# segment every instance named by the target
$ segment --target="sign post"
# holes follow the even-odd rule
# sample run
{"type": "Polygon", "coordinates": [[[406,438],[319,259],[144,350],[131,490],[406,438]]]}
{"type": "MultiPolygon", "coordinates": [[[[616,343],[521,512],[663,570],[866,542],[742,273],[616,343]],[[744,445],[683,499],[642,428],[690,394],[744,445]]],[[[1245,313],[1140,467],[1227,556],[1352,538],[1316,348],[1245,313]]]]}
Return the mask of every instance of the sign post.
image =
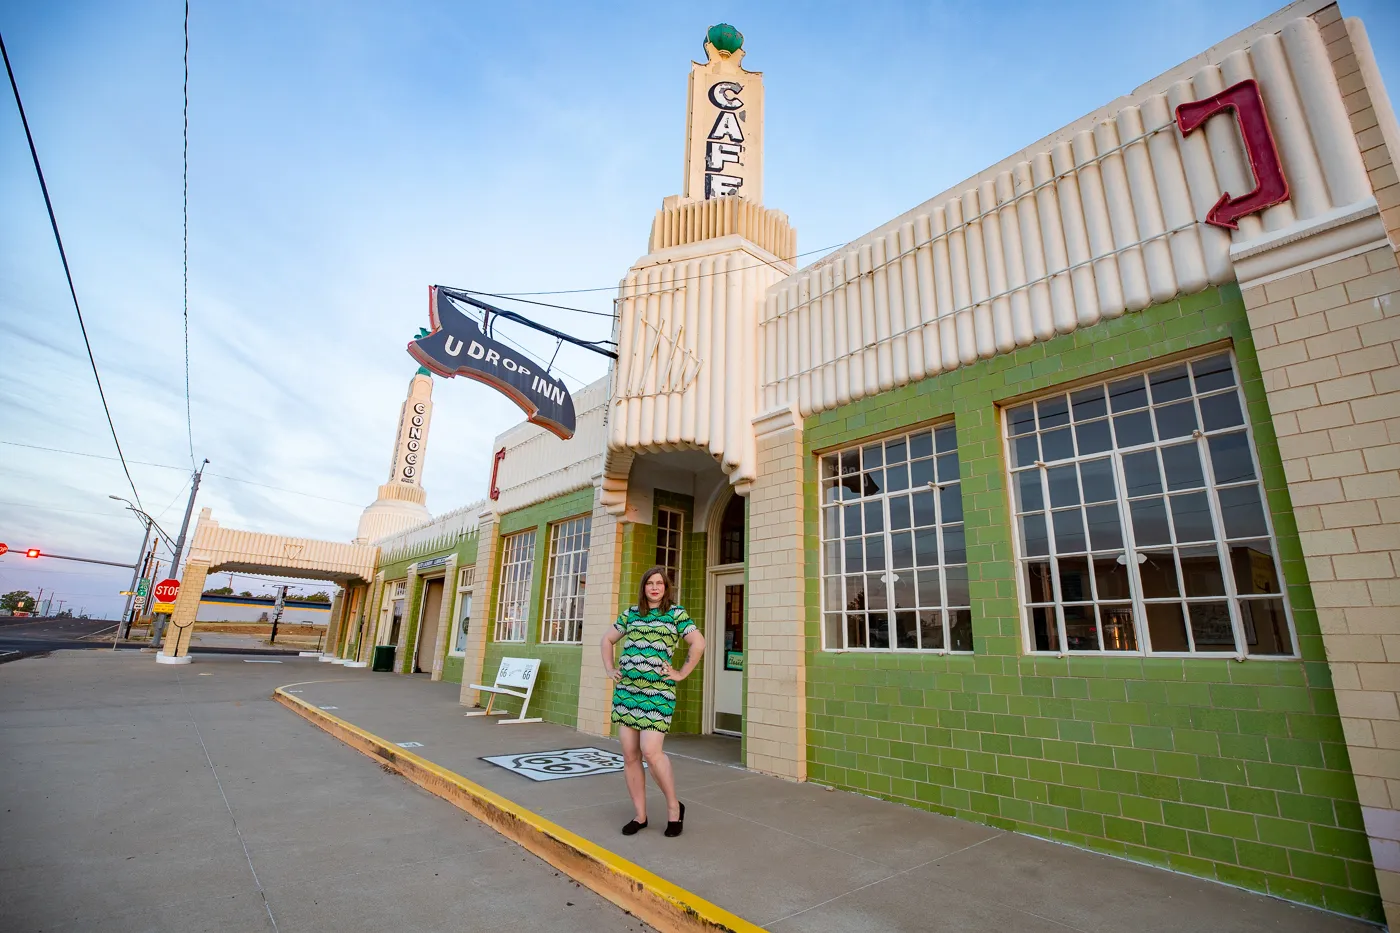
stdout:
{"type": "Polygon", "coordinates": [[[275,644],[278,625],[283,614],[285,603],[286,595],[288,587],[284,585],[279,587],[275,603],[275,609],[271,624],[269,644],[275,644]]]}
{"type": "Polygon", "coordinates": [[[152,612],[161,618],[153,619],[153,642],[157,647],[162,644],[168,617],[173,613],[174,603],[178,596],[180,588],[180,581],[173,578],[166,578],[154,587],[153,594],[156,601],[152,608],[152,612]]]}

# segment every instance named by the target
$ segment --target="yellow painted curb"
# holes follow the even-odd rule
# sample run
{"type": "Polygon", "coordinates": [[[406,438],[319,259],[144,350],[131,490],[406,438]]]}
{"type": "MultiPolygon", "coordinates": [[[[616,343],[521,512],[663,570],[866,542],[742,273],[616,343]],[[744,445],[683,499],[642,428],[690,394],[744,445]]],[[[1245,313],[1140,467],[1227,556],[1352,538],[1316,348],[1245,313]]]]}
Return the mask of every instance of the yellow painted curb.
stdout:
{"type": "Polygon", "coordinates": [[[763,928],[741,918],[695,894],[459,775],[279,689],[274,690],[274,699],[338,739],[467,812],[590,889],[664,933],[763,933],[763,928]]]}

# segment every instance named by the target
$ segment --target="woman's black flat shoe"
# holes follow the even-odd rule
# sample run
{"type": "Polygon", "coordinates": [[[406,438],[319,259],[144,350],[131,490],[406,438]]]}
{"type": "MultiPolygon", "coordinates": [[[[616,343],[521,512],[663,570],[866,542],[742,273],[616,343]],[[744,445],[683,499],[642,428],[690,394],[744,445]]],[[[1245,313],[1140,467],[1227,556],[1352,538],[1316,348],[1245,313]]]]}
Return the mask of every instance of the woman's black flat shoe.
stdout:
{"type": "Polygon", "coordinates": [[[622,829],[622,834],[629,836],[634,834],[647,827],[648,821],[637,822],[635,819],[628,822],[622,829]]]}
{"type": "Polygon", "coordinates": [[[682,834],[685,811],[685,807],[684,803],[680,803],[679,808],[679,818],[674,821],[668,821],[664,834],[667,837],[676,837],[682,834]]]}

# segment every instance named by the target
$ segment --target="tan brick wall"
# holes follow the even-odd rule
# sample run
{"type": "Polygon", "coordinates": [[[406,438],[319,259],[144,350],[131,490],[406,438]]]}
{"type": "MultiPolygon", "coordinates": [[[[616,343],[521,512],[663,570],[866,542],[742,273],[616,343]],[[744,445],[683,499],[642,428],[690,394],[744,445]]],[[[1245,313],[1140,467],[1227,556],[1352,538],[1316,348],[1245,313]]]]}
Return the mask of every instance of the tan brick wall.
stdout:
{"type": "Polygon", "coordinates": [[[491,570],[498,540],[498,519],[493,513],[483,512],[479,519],[478,530],[478,547],[474,574],[473,619],[465,645],[460,701],[463,705],[476,706],[480,699],[480,692],[470,688],[472,683],[481,683],[483,661],[485,656],[488,609],[494,596],[491,570]]]}
{"type": "Polygon", "coordinates": [[[344,624],[344,619],[349,601],[349,588],[342,588],[333,598],[325,637],[323,643],[323,653],[333,654],[344,624]]]}
{"type": "Polygon", "coordinates": [[[1393,249],[1382,247],[1246,290],[1244,296],[1283,462],[1381,889],[1392,928],[1400,928],[1400,270],[1393,249]]]}
{"type": "Polygon", "coordinates": [[[180,577],[180,591],[176,601],[163,638],[161,653],[169,657],[185,657],[188,653],[198,608],[208,573],[209,565],[207,561],[191,559],[186,562],[180,577]]]}
{"type": "Polygon", "coordinates": [[[804,531],[803,510],[803,461],[801,423],[794,411],[757,418],[757,477],[749,494],[748,591],[745,673],[746,704],[745,715],[747,766],[752,769],[802,782],[807,777],[804,531]]]}
{"type": "Polygon", "coordinates": [[[446,647],[449,643],[448,639],[455,635],[456,620],[454,614],[457,599],[458,563],[458,555],[452,554],[445,565],[443,594],[439,614],[438,625],[432,648],[431,663],[431,680],[438,681],[442,680],[446,647]]]}
{"type": "Polygon", "coordinates": [[[412,564],[406,578],[405,614],[401,622],[395,653],[395,672],[411,674],[413,670],[413,646],[408,644],[410,628],[416,641],[422,626],[411,621],[422,609],[422,594],[418,594],[419,577],[417,571],[417,564],[412,564]]]}
{"type": "Polygon", "coordinates": [[[602,488],[600,484],[595,489],[590,535],[587,590],[584,610],[577,720],[578,731],[596,735],[611,735],[611,684],[604,671],[599,644],[617,616],[622,560],[622,523],[617,516],[609,513],[602,502],[602,488]]]}
{"type": "Polygon", "coordinates": [[[384,571],[378,571],[367,591],[362,609],[365,614],[364,624],[356,650],[356,661],[368,663],[372,657],[372,647],[376,642],[377,629],[380,620],[385,580],[384,571]]]}
{"type": "Polygon", "coordinates": [[[1393,151],[1400,142],[1395,137],[1394,116],[1366,37],[1364,28],[1358,19],[1343,20],[1338,8],[1334,4],[1313,16],[1320,29],[1368,175],[1392,247],[1400,246],[1400,185],[1393,151]]]}

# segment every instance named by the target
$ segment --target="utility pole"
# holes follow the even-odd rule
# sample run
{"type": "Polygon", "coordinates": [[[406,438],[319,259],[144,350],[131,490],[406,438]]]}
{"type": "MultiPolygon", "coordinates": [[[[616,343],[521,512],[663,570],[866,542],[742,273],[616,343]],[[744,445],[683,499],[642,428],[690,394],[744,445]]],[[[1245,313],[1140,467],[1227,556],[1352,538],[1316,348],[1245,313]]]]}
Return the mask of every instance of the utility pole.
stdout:
{"type": "Polygon", "coordinates": [[[146,523],[146,528],[142,544],[138,553],[138,558],[133,568],[133,576],[129,588],[128,595],[119,626],[119,632],[123,625],[129,629],[131,612],[147,549],[151,535],[152,527],[150,523],[146,523]]]}
{"type": "MultiPolygon", "coordinates": [[[[175,547],[175,553],[171,561],[170,578],[179,579],[178,574],[181,558],[201,479],[204,466],[209,462],[206,458],[193,476],[192,486],[185,514],[175,547]]],[[[158,631],[152,642],[156,647],[161,647],[166,623],[166,619],[162,618],[158,621],[153,621],[153,627],[158,631]]]]}
{"type": "MultiPolygon", "coordinates": [[[[161,578],[160,566],[162,561],[156,556],[157,543],[153,543],[150,555],[150,570],[144,575],[153,583],[161,578]]],[[[148,596],[147,602],[141,613],[146,616],[149,623],[148,638],[153,645],[158,631],[155,619],[151,612],[151,605],[153,601],[153,594],[148,596]]]]}
{"type": "Polygon", "coordinates": [[[191,491],[181,528],[176,543],[176,552],[172,560],[170,576],[178,579],[178,572],[189,526],[202,476],[202,469],[210,462],[206,458],[194,475],[191,491]]]}
{"type": "Polygon", "coordinates": [[[138,555],[138,560],[133,570],[133,576],[126,605],[114,635],[113,650],[117,650],[118,641],[129,637],[131,628],[145,601],[144,595],[139,607],[135,602],[140,585],[145,576],[156,545],[150,543],[150,539],[154,524],[148,522],[141,550],[138,555]]]}
{"type": "Polygon", "coordinates": [[[278,593],[275,604],[275,611],[272,620],[269,644],[275,644],[278,624],[282,616],[288,587],[283,585],[278,588],[278,593]]]}

